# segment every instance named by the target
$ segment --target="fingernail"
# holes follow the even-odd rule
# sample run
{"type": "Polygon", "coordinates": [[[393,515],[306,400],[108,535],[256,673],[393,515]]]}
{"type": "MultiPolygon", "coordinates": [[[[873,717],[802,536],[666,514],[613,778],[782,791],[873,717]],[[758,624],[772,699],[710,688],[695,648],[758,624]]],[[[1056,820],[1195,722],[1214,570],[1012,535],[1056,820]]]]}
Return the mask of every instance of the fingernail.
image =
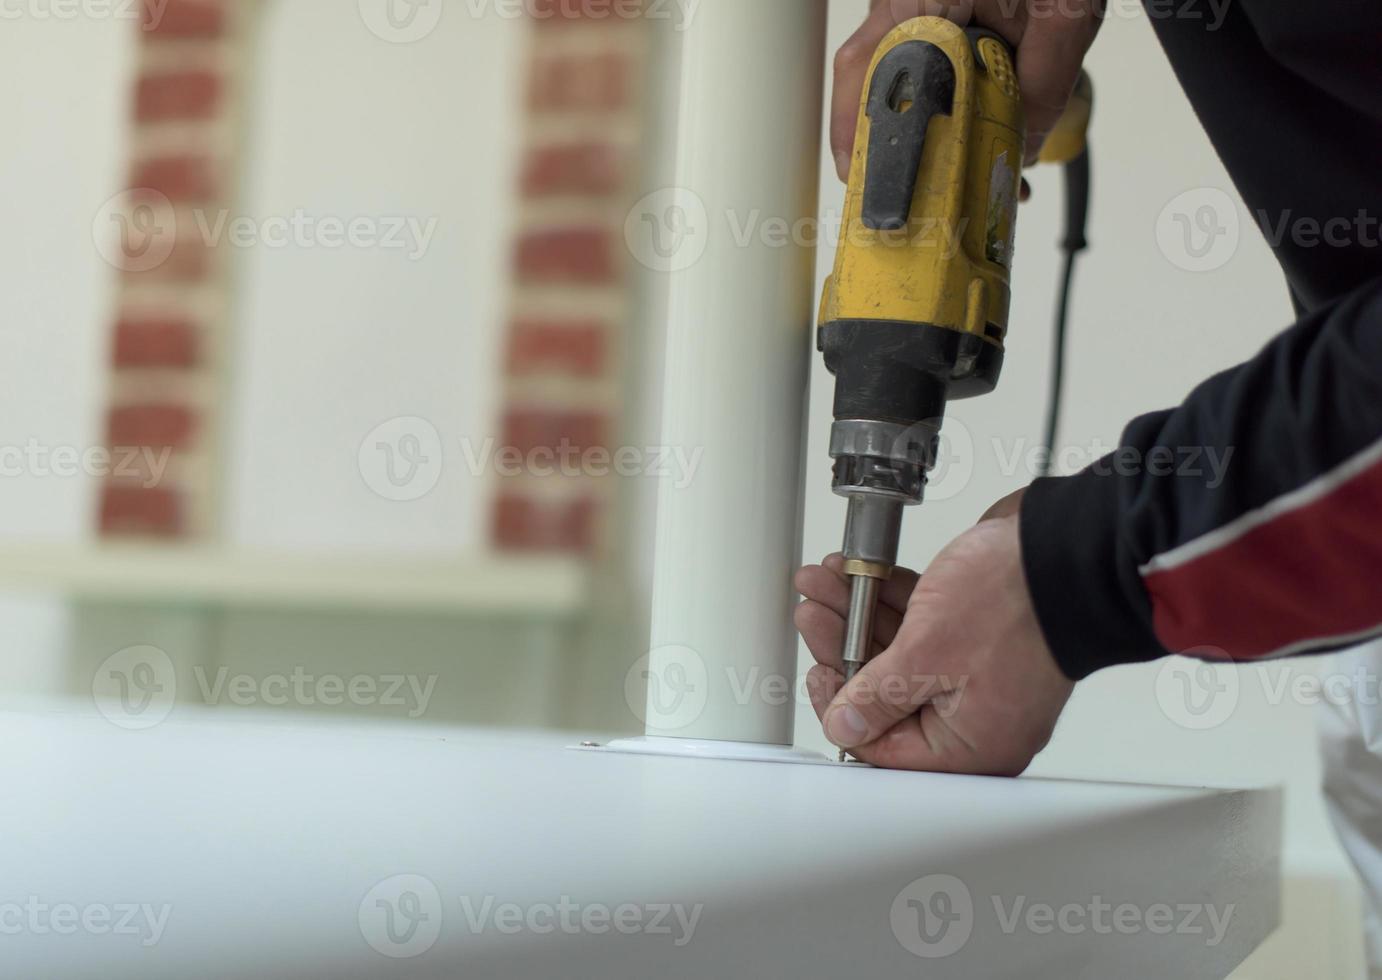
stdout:
{"type": "Polygon", "coordinates": [[[847,180],[848,178],[851,161],[851,155],[845,151],[840,151],[835,154],[835,161],[838,174],[842,180],[847,180]]]}
{"type": "Polygon", "coordinates": [[[825,732],[829,740],[838,747],[851,748],[863,742],[868,732],[866,723],[863,717],[853,705],[847,703],[828,711],[825,723],[825,732]]]}

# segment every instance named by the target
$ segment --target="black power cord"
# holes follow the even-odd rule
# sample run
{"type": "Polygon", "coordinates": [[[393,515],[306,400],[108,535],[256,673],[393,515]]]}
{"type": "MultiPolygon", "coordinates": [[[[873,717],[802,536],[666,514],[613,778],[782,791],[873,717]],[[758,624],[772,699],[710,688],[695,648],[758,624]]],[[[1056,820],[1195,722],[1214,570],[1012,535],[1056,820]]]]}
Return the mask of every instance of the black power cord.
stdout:
{"type": "Polygon", "coordinates": [[[1047,418],[1040,476],[1046,477],[1050,474],[1061,417],[1071,293],[1077,256],[1089,246],[1086,236],[1091,190],[1091,169],[1089,152],[1088,148],[1064,166],[1066,216],[1064,237],[1061,243],[1064,263],[1055,316],[1052,359],[1050,371],[1047,418]]]}

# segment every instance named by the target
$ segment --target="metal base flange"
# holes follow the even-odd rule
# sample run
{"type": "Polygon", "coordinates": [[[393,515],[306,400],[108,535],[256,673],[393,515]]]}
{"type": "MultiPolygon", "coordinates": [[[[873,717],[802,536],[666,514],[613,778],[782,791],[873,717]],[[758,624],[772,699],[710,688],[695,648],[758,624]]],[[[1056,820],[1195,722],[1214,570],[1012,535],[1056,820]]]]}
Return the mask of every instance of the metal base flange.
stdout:
{"type": "Polygon", "coordinates": [[[656,736],[638,736],[618,739],[605,744],[586,743],[573,747],[588,751],[655,756],[683,757],[736,761],[815,765],[839,765],[835,761],[818,752],[797,747],[748,742],[656,736]]]}

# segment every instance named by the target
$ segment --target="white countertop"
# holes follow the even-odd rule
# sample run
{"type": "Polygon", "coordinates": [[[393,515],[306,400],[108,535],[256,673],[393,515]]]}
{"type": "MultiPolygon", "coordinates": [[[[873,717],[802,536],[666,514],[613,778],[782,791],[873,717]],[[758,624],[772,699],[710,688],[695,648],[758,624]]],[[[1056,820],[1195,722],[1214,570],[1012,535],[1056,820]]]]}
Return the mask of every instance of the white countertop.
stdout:
{"type": "Polygon", "coordinates": [[[710,761],[571,751],[562,735],[290,725],[180,710],[146,732],[124,731],[94,714],[0,712],[5,801],[0,815],[0,964],[15,977],[466,977],[852,977],[1222,977],[1262,941],[1278,921],[1280,794],[1052,781],[982,779],[840,767],[710,761]]]}

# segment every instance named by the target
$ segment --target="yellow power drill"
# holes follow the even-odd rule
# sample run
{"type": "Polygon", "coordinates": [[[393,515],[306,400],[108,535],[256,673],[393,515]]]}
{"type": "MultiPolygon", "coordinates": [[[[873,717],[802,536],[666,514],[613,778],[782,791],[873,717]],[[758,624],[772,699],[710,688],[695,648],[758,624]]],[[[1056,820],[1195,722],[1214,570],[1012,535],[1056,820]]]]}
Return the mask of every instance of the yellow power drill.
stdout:
{"type": "MultiPolygon", "coordinates": [[[[836,382],[830,452],[834,462],[834,492],[849,499],[843,553],[852,591],[843,658],[848,680],[869,657],[878,590],[896,564],[903,508],[920,502],[936,457],[947,400],[990,392],[1002,368],[1010,302],[1010,282],[1025,133],[1021,100],[1011,48],[996,34],[924,16],[901,24],[884,39],[871,64],[860,110],[838,254],[822,300],[818,345],[836,382]]],[[[1064,245],[1070,259],[1083,248],[1088,199],[1088,157],[1085,146],[1092,99],[1088,78],[1083,78],[1065,115],[1043,150],[1042,160],[1067,164],[1068,228],[1064,245]]]]}

